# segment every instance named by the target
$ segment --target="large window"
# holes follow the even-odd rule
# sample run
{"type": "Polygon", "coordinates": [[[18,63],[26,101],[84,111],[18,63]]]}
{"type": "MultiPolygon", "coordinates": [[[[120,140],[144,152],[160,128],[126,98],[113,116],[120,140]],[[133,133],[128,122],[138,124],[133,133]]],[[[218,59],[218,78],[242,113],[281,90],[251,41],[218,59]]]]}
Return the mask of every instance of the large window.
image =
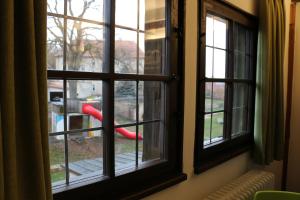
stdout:
{"type": "Polygon", "coordinates": [[[256,44],[257,31],[254,17],[244,13],[231,6],[216,0],[207,0],[202,3],[201,22],[200,26],[201,32],[201,37],[199,42],[200,50],[199,56],[197,102],[197,119],[195,157],[195,171],[198,173],[237,154],[248,148],[251,144],[253,129],[253,123],[255,80],[256,44]]]}
{"type": "Polygon", "coordinates": [[[140,192],[151,187],[155,190],[155,184],[170,181],[174,184],[186,178],[181,172],[181,116],[177,113],[182,113],[180,76],[182,69],[182,53],[178,49],[182,44],[180,32],[182,21],[178,16],[178,5],[183,2],[154,0],[48,0],[47,41],[48,95],[48,112],[50,159],[52,184],[55,198],[87,198],[94,197],[117,198],[136,192],[140,192]],[[114,195],[108,190],[115,190],[114,195]],[[89,190],[88,194],[80,192],[89,190]]]}

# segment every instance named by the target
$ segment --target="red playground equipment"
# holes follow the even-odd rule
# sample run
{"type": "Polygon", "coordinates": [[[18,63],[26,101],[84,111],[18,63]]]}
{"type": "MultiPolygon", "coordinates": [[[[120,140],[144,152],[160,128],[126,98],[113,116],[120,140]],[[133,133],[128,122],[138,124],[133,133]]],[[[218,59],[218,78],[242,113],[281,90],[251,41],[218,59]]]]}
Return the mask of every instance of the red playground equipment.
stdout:
{"type": "MultiPolygon", "coordinates": [[[[87,104],[83,104],[82,107],[82,112],[85,114],[91,115],[92,116],[99,120],[99,121],[103,121],[103,117],[101,112],[97,109],[95,108],[91,105],[87,104]]],[[[136,133],[134,132],[128,131],[127,129],[123,128],[116,128],[116,132],[117,132],[125,137],[129,139],[136,139],[136,133]]],[[[139,132],[138,136],[138,140],[142,140],[143,138],[141,134],[139,132]]]]}

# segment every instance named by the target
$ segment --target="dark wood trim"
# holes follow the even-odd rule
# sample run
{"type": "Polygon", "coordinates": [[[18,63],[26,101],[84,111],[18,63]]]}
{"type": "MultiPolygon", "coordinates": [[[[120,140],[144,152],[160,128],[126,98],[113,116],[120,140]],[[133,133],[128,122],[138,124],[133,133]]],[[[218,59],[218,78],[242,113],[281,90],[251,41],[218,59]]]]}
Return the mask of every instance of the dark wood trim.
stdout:
{"type": "Polygon", "coordinates": [[[294,60],[295,38],[295,30],[296,6],[296,2],[292,2],[290,8],[290,21],[289,28],[290,26],[289,35],[289,44],[288,51],[289,49],[288,60],[288,73],[287,94],[286,107],[285,136],[285,140],[284,155],[283,162],[282,177],[281,184],[282,190],[286,190],[287,180],[288,161],[289,157],[289,148],[290,134],[291,116],[292,102],[293,86],[293,80],[294,60]]]}

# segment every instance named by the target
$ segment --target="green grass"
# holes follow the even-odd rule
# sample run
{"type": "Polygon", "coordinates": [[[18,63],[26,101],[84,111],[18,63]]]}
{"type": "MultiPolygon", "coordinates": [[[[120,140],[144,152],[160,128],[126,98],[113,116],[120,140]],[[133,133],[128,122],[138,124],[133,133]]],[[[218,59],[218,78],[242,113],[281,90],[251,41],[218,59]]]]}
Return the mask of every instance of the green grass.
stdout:
{"type": "MultiPolygon", "coordinates": [[[[219,123],[224,119],[223,117],[223,113],[215,113],[217,114],[213,114],[212,125],[211,123],[211,119],[210,117],[205,119],[204,124],[204,134],[205,140],[209,140],[210,138],[210,128],[212,128],[211,131],[211,138],[215,138],[223,135],[223,123],[219,123]],[[221,121],[218,121],[219,120],[221,121]],[[213,127],[210,127],[211,126],[213,127]]],[[[206,116],[211,116],[209,115],[208,115],[206,116]]]]}
{"type": "Polygon", "coordinates": [[[54,182],[61,181],[65,179],[65,171],[61,170],[63,171],[57,171],[51,172],[51,178],[52,182],[54,182]]]}

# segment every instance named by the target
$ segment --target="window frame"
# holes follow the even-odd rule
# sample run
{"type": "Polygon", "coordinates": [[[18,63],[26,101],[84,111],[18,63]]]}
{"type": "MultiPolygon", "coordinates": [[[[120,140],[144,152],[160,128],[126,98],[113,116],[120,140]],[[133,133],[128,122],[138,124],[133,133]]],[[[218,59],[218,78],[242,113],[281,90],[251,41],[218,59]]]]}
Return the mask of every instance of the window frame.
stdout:
{"type": "MultiPolygon", "coordinates": [[[[184,0],[166,0],[166,17],[165,24],[166,28],[167,54],[167,64],[170,68],[167,74],[157,75],[123,74],[114,73],[114,51],[115,31],[116,27],[115,22],[115,0],[109,0],[106,8],[110,11],[105,13],[110,20],[110,24],[103,24],[109,28],[105,39],[109,39],[109,45],[104,48],[108,49],[104,56],[106,61],[103,72],[90,72],[68,71],[47,70],[47,74],[48,80],[63,80],[65,88],[67,80],[101,80],[103,85],[103,104],[103,115],[107,117],[103,122],[103,128],[98,129],[103,131],[104,151],[104,176],[93,178],[80,182],[53,189],[53,199],[118,199],[122,198],[129,199],[138,199],[176,184],[182,181],[186,180],[187,176],[182,171],[183,128],[184,76],[183,77],[184,65],[183,59],[184,55],[184,0]],[[128,173],[116,174],[114,167],[114,126],[114,82],[119,80],[136,81],[158,81],[165,82],[168,86],[168,90],[166,109],[169,117],[166,120],[167,131],[166,135],[167,145],[166,161],[153,162],[133,171],[128,171],[128,173]],[[177,96],[171,100],[171,96],[177,96]]],[[[64,105],[66,111],[66,97],[64,97],[64,105]]],[[[68,18],[64,14],[63,18],[68,18]]],[[[56,14],[50,14],[55,17],[56,14]]]]}
{"type": "MultiPolygon", "coordinates": [[[[232,77],[234,65],[234,53],[228,53],[227,51],[233,51],[234,49],[233,45],[234,23],[237,23],[252,29],[256,33],[258,25],[256,17],[238,8],[227,2],[216,0],[199,0],[198,25],[199,30],[198,45],[197,84],[197,95],[196,118],[195,136],[194,159],[194,172],[198,174],[211,168],[236,156],[251,149],[253,144],[254,117],[255,101],[255,90],[256,68],[256,58],[255,56],[252,63],[253,71],[251,80],[243,79],[236,79],[232,77]],[[227,43],[226,52],[226,74],[224,79],[212,78],[205,78],[206,54],[206,40],[205,36],[206,32],[206,17],[208,14],[228,20],[227,43]],[[220,82],[225,83],[224,110],[224,121],[223,134],[226,140],[225,140],[204,146],[204,125],[205,103],[205,82],[220,82]],[[249,107],[250,134],[245,134],[232,138],[231,137],[231,133],[232,115],[227,113],[233,108],[232,103],[233,94],[225,94],[233,91],[233,83],[246,83],[252,85],[252,92],[250,108],[249,107]]],[[[256,55],[256,48],[257,34],[254,35],[253,42],[253,54],[256,55]]]]}

